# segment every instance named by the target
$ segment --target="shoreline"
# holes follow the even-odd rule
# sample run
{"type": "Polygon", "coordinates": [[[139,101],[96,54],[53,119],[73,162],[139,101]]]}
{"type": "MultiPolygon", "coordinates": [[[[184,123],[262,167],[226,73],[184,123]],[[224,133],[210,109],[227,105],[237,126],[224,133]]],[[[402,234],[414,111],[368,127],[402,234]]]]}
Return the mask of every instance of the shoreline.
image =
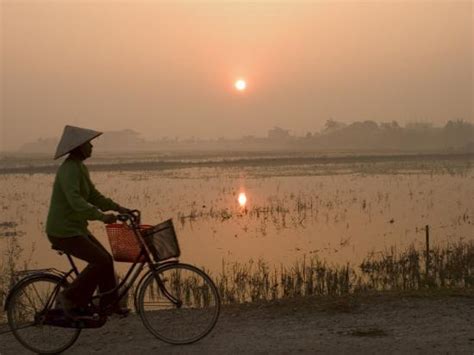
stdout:
{"type": "MultiPolygon", "coordinates": [[[[426,154],[422,153],[406,154],[378,155],[373,154],[329,156],[325,155],[308,157],[306,156],[279,156],[246,157],[238,156],[234,158],[228,157],[216,159],[189,159],[185,161],[171,158],[164,160],[162,156],[156,160],[149,160],[137,161],[130,156],[119,162],[91,162],[88,166],[90,171],[150,171],[171,170],[187,168],[206,168],[261,167],[290,166],[318,164],[325,165],[329,164],[340,165],[346,165],[364,163],[398,163],[402,162],[413,163],[422,162],[428,164],[435,164],[445,161],[451,161],[467,162],[469,166],[474,159],[474,153],[432,153],[426,154]]],[[[34,165],[31,161],[27,161],[25,166],[12,166],[0,167],[0,175],[21,174],[54,174],[60,163],[41,165],[34,165]]]]}

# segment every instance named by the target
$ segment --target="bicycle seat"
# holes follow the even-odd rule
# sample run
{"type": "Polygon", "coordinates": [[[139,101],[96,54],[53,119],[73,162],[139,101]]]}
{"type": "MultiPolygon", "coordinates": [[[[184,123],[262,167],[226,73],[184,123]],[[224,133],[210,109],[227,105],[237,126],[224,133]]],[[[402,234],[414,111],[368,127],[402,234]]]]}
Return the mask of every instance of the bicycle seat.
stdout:
{"type": "Polygon", "coordinates": [[[68,254],[56,246],[54,245],[52,245],[51,248],[56,251],[59,255],[63,255],[66,254],[66,255],[68,254]]]}

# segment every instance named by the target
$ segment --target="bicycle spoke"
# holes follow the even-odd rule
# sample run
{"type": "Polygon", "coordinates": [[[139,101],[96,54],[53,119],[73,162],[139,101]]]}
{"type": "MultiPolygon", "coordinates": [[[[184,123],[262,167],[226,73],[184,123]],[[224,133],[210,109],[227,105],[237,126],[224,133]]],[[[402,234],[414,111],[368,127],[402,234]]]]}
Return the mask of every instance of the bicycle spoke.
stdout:
{"type": "Polygon", "coordinates": [[[36,311],[32,306],[25,303],[19,302],[18,302],[21,306],[21,307],[30,309],[31,310],[35,312],[36,314],[36,311]]]}
{"type": "Polygon", "coordinates": [[[80,329],[62,327],[49,325],[37,319],[39,315],[38,308],[43,306],[42,311],[46,310],[50,299],[60,287],[62,279],[57,276],[44,273],[20,281],[11,298],[7,305],[7,315],[9,326],[17,340],[28,349],[36,353],[61,353],[72,345],[77,339],[81,331],[80,329]]]}
{"type": "Polygon", "coordinates": [[[172,344],[187,344],[197,341],[207,335],[215,325],[220,309],[220,301],[217,289],[211,279],[202,271],[190,265],[182,264],[171,264],[158,269],[158,274],[150,274],[140,289],[139,302],[140,315],[146,328],[159,339],[172,344]]]}
{"type": "Polygon", "coordinates": [[[36,295],[40,301],[41,302],[43,303],[43,309],[45,308],[45,304],[42,302],[42,298],[37,290],[36,286],[33,283],[32,285],[34,290],[36,294],[36,295]]]}
{"type": "Polygon", "coordinates": [[[26,297],[30,303],[30,304],[35,311],[36,312],[38,312],[37,308],[36,308],[34,303],[24,290],[23,289],[21,290],[22,292],[26,297]]]}
{"type": "Polygon", "coordinates": [[[57,287],[55,287],[53,293],[51,293],[46,302],[44,309],[51,309],[51,306],[52,308],[55,300],[56,300],[58,292],[59,292],[59,288],[57,287]]]}

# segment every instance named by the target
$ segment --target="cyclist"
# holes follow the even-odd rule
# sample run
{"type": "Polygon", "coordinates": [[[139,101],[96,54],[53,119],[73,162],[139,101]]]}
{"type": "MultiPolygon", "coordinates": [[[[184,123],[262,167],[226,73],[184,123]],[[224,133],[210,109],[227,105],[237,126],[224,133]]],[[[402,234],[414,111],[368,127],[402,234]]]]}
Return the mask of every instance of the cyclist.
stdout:
{"type": "MultiPolygon", "coordinates": [[[[53,247],[63,251],[87,262],[87,266],[80,274],[58,297],[66,315],[72,317],[81,316],[98,286],[100,294],[112,290],[117,284],[112,257],[94,236],[87,230],[88,220],[98,220],[108,224],[116,222],[116,215],[104,211],[116,211],[120,213],[125,213],[130,210],[121,206],[109,198],[104,197],[95,187],[90,178],[88,170],[83,161],[91,156],[93,146],[90,141],[101,135],[102,132],[71,126],[65,126],[61,139],[58,145],[54,159],[57,159],[69,153],[69,155],[59,167],[55,178],[46,226],[46,232],[53,247]]],[[[101,297],[100,306],[107,314],[117,313],[122,315],[128,313],[127,309],[111,303],[118,296],[116,291],[101,297]]]]}

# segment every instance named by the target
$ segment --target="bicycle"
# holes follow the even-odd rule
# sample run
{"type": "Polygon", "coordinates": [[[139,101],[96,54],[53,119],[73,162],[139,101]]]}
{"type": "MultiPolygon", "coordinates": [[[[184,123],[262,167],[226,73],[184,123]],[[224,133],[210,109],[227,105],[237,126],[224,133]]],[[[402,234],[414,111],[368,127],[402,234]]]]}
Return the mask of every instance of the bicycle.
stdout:
{"type": "Polygon", "coordinates": [[[57,250],[61,255],[66,254],[72,269],[66,272],[51,268],[26,271],[23,276],[11,289],[6,299],[5,306],[9,327],[18,341],[26,348],[36,353],[49,354],[63,352],[75,343],[84,328],[101,328],[107,321],[107,316],[97,305],[99,299],[109,293],[119,291],[114,303],[121,302],[139,279],[133,295],[133,301],[136,314],[141,318],[143,324],[156,338],[171,344],[189,344],[198,341],[211,332],[217,321],[220,311],[220,299],[218,291],[213,281],[206,273],[195,266],[178,262],[179,248],[171,219],[155,226],[140,225],[140,212],[136,210],[116,216],[121,223],[107,227],[114,260],[133,262],[125,276],[115,288],[105,293],[94,295],[90,301],[88,316],[76,319],[70,318],[63,312],[57,299],[58,293],[80,273],[71,255],[57,250]],[[114,238],[114,228],[121,232],[122,239],[114,238]],[[146,266],[148,270],[139,278],[146,266]]]}

